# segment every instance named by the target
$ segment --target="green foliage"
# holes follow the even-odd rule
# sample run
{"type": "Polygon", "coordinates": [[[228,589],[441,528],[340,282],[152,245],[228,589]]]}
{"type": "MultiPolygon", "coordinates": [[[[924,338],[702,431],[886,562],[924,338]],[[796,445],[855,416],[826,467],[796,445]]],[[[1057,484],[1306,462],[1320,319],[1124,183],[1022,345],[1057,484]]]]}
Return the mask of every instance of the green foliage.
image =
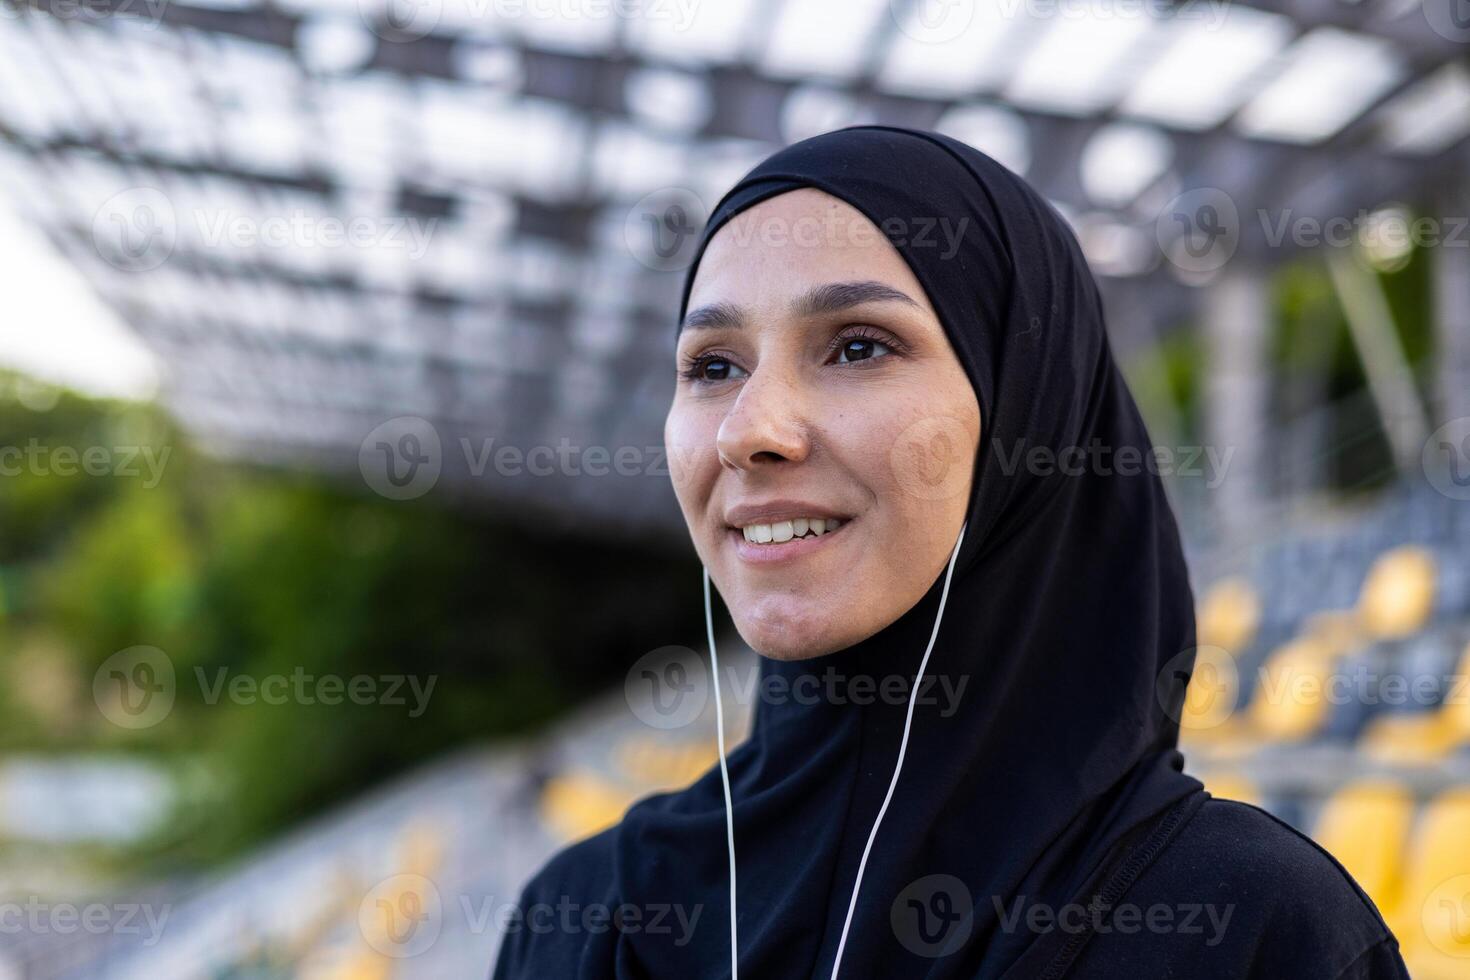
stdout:
{"type": "Polygon", "coordinates": [[[1275,295],[1279,314],[1275,330],[1270,335],[1273,363],[1286,379],[1326,372],[1342,379],[1347,390],[1361,386],[1363,379],[1346,321],[1328,275],[1319,261],[1287,263],[1275,276],[1275,295]]]}
{"type": "Polygon", "coordinates": [[[118,445],[117,432],[142,433],[172,454],[157,486],[115,476],[59,477],[50,473],[0,481],[5,587],[14,596],[0,635],[13,654],[0,676],[0,705],[13,721],[0,732],[0,749],[134,751],[182,766],[203,761],[209,791],[191,801],[150,857],[195,861],[223,857],[369,785],[469,741],[527,729],[614,681],[642,652],[700,631],[698,579],[691,562],[617,542],[573,540],[541,532],[536,523],[441,509],[429,499],[390,503],[362,489],[295,474],[230,465],[200,456],[152,409],[101,404],[65,395],[48,411],[34,412],[0,399],[0,446],[36,438],[50,445],[118,445]],[[92,677],[113,653],[140,644],[162,649],[175,667],[177,698],[168,716],[152,727],[132,731],[110,723],[92,701],[92,677]]]}
{"type": "Polygon", "coordinates": [[[1381,282],[1408,361],[1413,369],[1422,392],[1428,391],[1432,384],[1433,355],[1435,342],[1432,303],[1432,255],[1425,247],[1410,250],[1403,267],[1381,274],[1381,282]]]}
{"type": "Polygon", "coordinates": [[[88,400],[66,390],[49,388],[17,374],[0,372],[0,446],[10,451],[0,461],[5,470],[0,495],[0,567],[39,557],[62,540],[75,520],[112,499],[121,484],[147,482],[147,470],[137,458],[127,468],[123,459],[114,460],[114,469],[138,470],[138,476],[110,480],[91,477],[80,464],[58,466],[44,451],[62,447],[166,446],[177,439],[161,415],[150,406],[88,400]],[[25,454],[34,447],[38,465],[32,465],[25,454]]]}

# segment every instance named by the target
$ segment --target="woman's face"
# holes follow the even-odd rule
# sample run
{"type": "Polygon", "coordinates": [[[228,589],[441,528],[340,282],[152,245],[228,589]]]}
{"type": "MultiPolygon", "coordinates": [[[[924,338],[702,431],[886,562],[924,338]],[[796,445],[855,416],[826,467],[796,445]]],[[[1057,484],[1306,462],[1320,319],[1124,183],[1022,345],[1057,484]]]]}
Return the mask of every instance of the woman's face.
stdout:
{"type": "Polygon", "coordinates": [[[976,395],[923,289],[891,243],[855,208],[819,190],[803,188],[775,196],[740,213],[717,232],[700,260],[678,344],[679,379],[665,427],[672,481],[693,541],[745,642],[766,657],[797,659],[838,651],[872,635],[913,607],[944,570],[965,517],[980,430],[976,395]]]}

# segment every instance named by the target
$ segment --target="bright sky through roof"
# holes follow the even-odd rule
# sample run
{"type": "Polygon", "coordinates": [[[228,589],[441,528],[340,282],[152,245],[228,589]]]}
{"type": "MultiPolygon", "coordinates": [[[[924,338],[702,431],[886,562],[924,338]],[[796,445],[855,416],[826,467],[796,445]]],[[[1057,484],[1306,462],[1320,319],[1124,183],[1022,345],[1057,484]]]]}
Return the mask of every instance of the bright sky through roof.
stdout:
{"type": "Polygon", "coordinates": [[[41,232],[18,217],[4,202],[0,206],[0,366],[18,369],[34,376],[96,395],[145,399],[156,393],[159,371],[152,355],[118,319],[70,263],[60,256],[41,232]]]}

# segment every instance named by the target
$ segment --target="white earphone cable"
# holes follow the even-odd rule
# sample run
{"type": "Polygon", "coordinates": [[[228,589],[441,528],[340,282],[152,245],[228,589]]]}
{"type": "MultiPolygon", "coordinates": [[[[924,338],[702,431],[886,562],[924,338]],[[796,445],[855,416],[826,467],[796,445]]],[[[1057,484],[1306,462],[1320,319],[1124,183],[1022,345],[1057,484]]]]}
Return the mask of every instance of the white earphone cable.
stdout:
{"type": "Polygon", "coordinates": [[[722,701],[719,682],[719,673],[713,627],[709,573],[707,567],[703,571],[703,590],[708,640],[710,652],[716,713],[718,750],[725,800],[729,865],[730,913],[730,947],[732,980],[738,980],[738,960],[736,894],[736,869],[732,798],[726,758],[722,701]]]}
{"type": "Polygon", "coordinates": [[[962,526],[947,568],[939,605],[933,629],[920,664],[909,699],[904,728],[895,768],[885,797],[872,827],[859,864],[847,913],[834,961],[831,980],[837,979],[867,861],[880,826],[893,796],[900,776],[906,752],[919,687],[938,634],[947,599],[951,578],[967,525],[962,526]]]}
{"type": "MultiPolygon", "coordinates": [[[[879,828],[896,789],[906,753],[919,686],[934,646],[942,620],[953,572],[965,533],[967,523],[961,529],[948,564],[934,626],[919,667],[909,699],[902,738],[893,775],[863,851],[834,961],[831,980],[837,979],[867,861],[879,828]]],[[[716,708],[718,750],[725,797],[730,886],[731,979],[738,980],[738,970],[736,914],[736,874],[732,799],[726,759],[722,705],[719,684],[719,675],[713,628],[709,572],[706,567],[703,572],[703,588],[708,640],[710,648],[716,708]]]]}

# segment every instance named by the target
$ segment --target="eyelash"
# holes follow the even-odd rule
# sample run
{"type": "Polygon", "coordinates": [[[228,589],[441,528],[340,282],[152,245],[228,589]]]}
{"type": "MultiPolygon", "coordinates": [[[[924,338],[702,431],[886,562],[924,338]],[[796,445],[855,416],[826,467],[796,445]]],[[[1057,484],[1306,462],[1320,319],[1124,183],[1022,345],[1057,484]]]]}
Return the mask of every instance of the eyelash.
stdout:
{"type": "MultiPolygon", "coordinates": [[[[891,335],[863,325],[844,328],[828,343],[828,354],[837,355],[845,345],[854,341],[864,340],[879,344],[889,349],[892,354],[904,355],[908,347],[891,335]]],[[[684,379],[696,383],[710,380],[702,377],[701,373],[712,361],[733,361],[732,355],[716,350],[694,355],[685,355],[679,374],[684,379]]],[[[869,357],[863,361],[878,359],[869,357]]],[[[855,366],[851,364],[844,367],[855,366]]]]}

